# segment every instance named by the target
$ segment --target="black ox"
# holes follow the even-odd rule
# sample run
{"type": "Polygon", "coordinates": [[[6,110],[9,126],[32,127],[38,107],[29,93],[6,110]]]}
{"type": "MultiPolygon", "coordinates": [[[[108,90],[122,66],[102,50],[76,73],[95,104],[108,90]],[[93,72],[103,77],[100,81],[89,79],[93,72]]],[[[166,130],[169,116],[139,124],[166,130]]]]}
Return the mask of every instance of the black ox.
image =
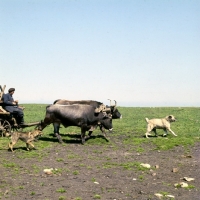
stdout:
{"type": "Polygon", "coordinates": [[[89,105],[96,109],[96,112],[101,112],[99,111],[106,112],[108,114],[109,112],[112,116],[112,119],[117,119],[122,118],[122,116],[118,109],[117,108],[117,103],[114,99],[115,103],[115,105],[111,105],[111,101],[109,98],[110,102],[110,106],[105,105],[101,102],[93,100],[80,100],[74,101],[62,99],[58,99],[53,102],[53,104],[69,105],[78,104],[89,105]]]}
{"type": "MultiPolygon", "coordinates": [[[[111,105],[111,100],[109,99],[107,100],[110,100],[110,106],[106,105],[106,106],[101,102],[93,100],[77,100],[75,101],[63,99],[58,99],[53,102],[53,104],[67,105],[80,104],[84,105],[88,105],[92,106],[95,110],[96,113],[103,112],[107,114],[111,114],[112,115],[112,119],[118,119],[123,117],[117,108],[117,103],[114,99],[115,103],[115,105],[111,105]]],[[[88,136],[89,137],[91,136],[93,131],[99,126],[103,134],[104,132],[104,137],[106,137],[105,129],[103,125],[102,127],[102,124],[97,124],[99,125],[91,126],[91,130],[90,128],[88,136]]]]}
{"type": "Polygon", "coordinates": [[[44,119],[41,123],[40,126],[40,130],[42,130],[48,125],[52,123],[53,123],[54,127],[54,133],[58,139],[61,144],[63,142],[61,137],[59,133],[60,124],[61,124],[65,127],[72,126],[76,126],[81,128],[81,134],[82,144],[86,143],[85,142],[85,133],[93,127],[97,125],[101,125],[102,126],[106,129],[111,131],[112,129],[112,117],[108,115],[106,115],[102,112],[95,112],[95,108],[93,106],[87,105],[76,104],[72,105],[67,105],[53,104],[55,105],[50,105],[46,107],[46,115],[44,119]]]}

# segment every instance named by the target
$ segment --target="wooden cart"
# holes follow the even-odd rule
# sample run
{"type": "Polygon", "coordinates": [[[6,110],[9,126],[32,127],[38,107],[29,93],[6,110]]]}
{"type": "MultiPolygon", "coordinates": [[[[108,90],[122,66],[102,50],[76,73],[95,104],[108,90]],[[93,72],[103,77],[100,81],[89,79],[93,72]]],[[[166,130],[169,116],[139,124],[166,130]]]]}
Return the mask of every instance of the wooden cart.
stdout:
{"type": "Polygon", "coordinates": [[[24,124],[19,126],[15,117],[12,113],[6,111],[3,107],[3,96],[6,86],[5,84],[3,87],[0,84],[0,135],[4,136],[8,136],[11,135],[11,131],[32,126],[35,126],[40,124],[40,122],[36,122],[27,124],[24,124]]]}

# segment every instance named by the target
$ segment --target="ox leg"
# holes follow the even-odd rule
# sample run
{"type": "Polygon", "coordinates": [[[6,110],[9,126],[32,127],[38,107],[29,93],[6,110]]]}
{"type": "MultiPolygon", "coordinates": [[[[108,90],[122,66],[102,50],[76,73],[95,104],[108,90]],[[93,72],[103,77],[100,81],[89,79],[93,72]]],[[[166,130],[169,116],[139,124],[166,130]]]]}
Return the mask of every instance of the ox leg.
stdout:
{"type": "Polygon", "coordinates": [[[108,142],[109,140],[109,138],[107,138],[106,131],[104,127],[102,126],[100,126],[100,129],[104,135],[105,140],[108,142]]]}
{"type": "Polygon", "coordinates": [[[89,131],[88,136],[88,138],[90,138],[93,132],[94,131],[89,131]]]}
{"type": "Polygon", "coordinates": [[[90,138],[93,132],[96,128],[98,126],[91,126],[90,130],[89,128],[88,138],[90,138]]]}
{"type": "Polygon", "coordinates": [[[107,138],[106,132],[104,127],[102,126],[100,126],[100,129],[104,135],[105,138],[107,138]]]}
{"type": "Polygon", "coordinates": [[[87,126],[83,125],[81,128],[81,136],[82,144],[86,143],[85,142],[85,134],[87,130],[87,126]]]}
{"type": "Polygon", "coordinates": [[[59,133],[60,124],[58,123],[53,123],[54,129],[54,135],[58,138],[59,142],[59,143],[63,143],[62,139],[59,133]]]}

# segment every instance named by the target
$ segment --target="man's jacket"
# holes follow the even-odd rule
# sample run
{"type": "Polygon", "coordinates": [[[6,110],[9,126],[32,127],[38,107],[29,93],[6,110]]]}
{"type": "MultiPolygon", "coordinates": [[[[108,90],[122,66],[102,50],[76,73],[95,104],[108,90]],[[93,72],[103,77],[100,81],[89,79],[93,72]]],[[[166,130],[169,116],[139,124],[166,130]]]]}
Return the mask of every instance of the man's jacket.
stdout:
{"type": "Polygon", "coordinates": [[[14,100],[12,96],[12,95],[9,94],[11,93],[6,93],[8,94],[4,94],[3,97],[3,103],[4,105],[3,106],[5,110],[12,113],[13,112],[18,110],[17,105],[15,105],[12,103],[14,100]]]}

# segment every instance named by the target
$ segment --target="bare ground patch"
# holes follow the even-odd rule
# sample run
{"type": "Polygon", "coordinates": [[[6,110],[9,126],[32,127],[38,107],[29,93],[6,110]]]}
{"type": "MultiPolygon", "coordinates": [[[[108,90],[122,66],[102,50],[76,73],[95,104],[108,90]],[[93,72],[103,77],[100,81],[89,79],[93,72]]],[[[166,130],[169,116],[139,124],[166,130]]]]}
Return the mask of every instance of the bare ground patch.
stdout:
{"type": "Polygon", "coordinates": [[[81,145],[76,137],[72,143],[58,144],[56,140],[51,140],[52,147],[43,149],[33,150],[36,156],[27,157],[28,152],[24,149],[17,149],[14,154],[4,149],[0,150],[1,157],[0,170],[1,177],[0,180],[0,199],[5,199],[14,200],[18,199],[53,200],[73,200],[89,200],[97,199],[110,200],[108,199],[124,200],[139,199],[137,200],[158,199],[154,194],[159,193],[165,196],[161,199],[171,199],[165,195],[173,195],[175,199],[186,200],[199,200],[200,194],[200,142],[193,147],[186,148],[179,146],[167,151],[161,151],[155,150],[153,146],[147,143],[141,146],[142,151],[138,151],[138,147],[131,145],[124,145],[118,136],[109,137],[113,142],[106,145],[89,145],[86,141],[86,145],[81,145]],[[188,183],[190,188],[176,188],[173,184],[181,182],[183,177],[190,177],[196,179],[188,183]],[[147,163],[151,165],[151,169],[145,169],[140,166],[141,163],[147,163]],[[43,169],[54,168],[53,173],[49,174],[45,174],[43,169]],[[175,167],[178,172],[172,172],[175,167]]]}

